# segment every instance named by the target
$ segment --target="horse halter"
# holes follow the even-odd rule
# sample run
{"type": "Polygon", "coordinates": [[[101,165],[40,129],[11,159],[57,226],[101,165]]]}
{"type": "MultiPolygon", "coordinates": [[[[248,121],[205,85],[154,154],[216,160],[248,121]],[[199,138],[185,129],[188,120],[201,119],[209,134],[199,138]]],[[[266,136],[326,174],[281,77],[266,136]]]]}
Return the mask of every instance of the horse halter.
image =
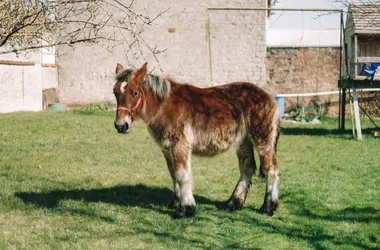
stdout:
{"type": "Polygon", "coordinates": [[[123,106],[119,106],[117,107],[117,111],[121,110],[125,110],[126,111],[130,114],[132,121],[134,120],[134,116],[133,115],[136,110],[141,103],[142,99],[142,97],[140,96],[136,104],[133,108],[129,109],[129,108],[123,106]]]}

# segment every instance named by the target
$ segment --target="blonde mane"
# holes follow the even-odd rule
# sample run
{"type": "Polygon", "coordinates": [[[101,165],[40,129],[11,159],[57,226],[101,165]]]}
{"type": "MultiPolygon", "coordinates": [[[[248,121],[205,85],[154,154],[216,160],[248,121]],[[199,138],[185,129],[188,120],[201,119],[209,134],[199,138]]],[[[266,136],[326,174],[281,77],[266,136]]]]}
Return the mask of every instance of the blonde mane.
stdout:
{"type": "MultiPolygon", "coordinates": [[[[164,99],[169,96],[170,91],[171,87],[171,82],[175,81],[171,79],[166,79],[163,77],[151,74],[147,74],[143,82],[143,87],[148,90],[150,90],[156,94],[161,100],[164,99]]],[[[116,81],[119,82],[127,82],[132,79],[135,73],[135,71],[131,69],[127,69],[123,71],[116,75],[116,81]]]]}

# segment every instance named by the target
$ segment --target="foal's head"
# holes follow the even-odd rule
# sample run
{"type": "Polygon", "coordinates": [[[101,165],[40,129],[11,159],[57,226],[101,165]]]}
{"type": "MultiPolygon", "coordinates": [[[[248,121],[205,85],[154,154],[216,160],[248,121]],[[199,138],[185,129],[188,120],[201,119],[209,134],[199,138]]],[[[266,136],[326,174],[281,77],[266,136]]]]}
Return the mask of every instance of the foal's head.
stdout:
{"type": "Polygon", "coordinates": [[[145,63],[139,70],[135,71],[129,70],[130,69],[124,70],[122,64],[117,64],[116,71],[116,83],[113,90],[116,98],[117,103],[117,107],[115,123],[115,127],[119,133],[128,133],[130,128],[133,121],[140,118],[140,113],[143,104],[142,101],[143,96],[142,83],[147,73],[147,63],[145,63]]]}

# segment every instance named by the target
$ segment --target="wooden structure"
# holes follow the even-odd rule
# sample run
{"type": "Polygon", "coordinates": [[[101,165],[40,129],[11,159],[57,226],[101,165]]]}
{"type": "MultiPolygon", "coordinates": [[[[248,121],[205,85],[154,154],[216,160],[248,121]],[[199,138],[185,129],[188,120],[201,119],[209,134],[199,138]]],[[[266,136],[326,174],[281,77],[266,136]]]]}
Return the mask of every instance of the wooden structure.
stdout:
{"type": "Polygon", "coordinates": [[[362,68],[364,63],[380,63],[380,3],[352,3],[349,7],[346,22],[346,27],[344,30],[344,54],[343,75],[338,84],[342,90],[341,103],[341,121],[340,125],[341,129],[344,129],[346,90],[352,90],[355,126],[358,140],[362,140],[362,135],[361,131],[359,107],[357,95],[357,89],[370,88],[380,88],[380,68],[371,86],[369,77],[361,74],[362,68]]]}

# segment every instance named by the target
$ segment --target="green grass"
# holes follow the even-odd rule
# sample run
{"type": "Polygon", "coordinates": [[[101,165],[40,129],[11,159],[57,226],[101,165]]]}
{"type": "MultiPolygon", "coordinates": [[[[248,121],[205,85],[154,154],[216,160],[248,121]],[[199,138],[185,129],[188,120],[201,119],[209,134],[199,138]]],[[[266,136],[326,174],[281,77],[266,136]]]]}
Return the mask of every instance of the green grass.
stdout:
{"type": "Polygon", "coordinates": [[[0,115],[0,249],[330,249],[380,249],[380,139],[372,137],[370,133],[374,126],[363,118],[364,141],[359,142],[352,139],[349,120],[347,131],[338,133],[336,119],[326,118],[321,125],[301,125],[282,124],[282,132],[278,149],[280,168],[280,207],[273,217],[260,216],[256,211],[262,203],[265,185],[263,180],[254,175],[251,189],[244,209],[231,213],[218,210],[221,201],[226,200],[232,192],[238,178],[237,162],[234,149],[214,158],[193,157],[194,189],[198,215],[194,218],[174,221],[171,216],[173,211],[165,206],[171,197],[171,180],[162,154],[151,138],[142,122],[136,122],[129,135],[118,135],[113,127],[114,112],[67,112],[14,113],[0,115]]]}

